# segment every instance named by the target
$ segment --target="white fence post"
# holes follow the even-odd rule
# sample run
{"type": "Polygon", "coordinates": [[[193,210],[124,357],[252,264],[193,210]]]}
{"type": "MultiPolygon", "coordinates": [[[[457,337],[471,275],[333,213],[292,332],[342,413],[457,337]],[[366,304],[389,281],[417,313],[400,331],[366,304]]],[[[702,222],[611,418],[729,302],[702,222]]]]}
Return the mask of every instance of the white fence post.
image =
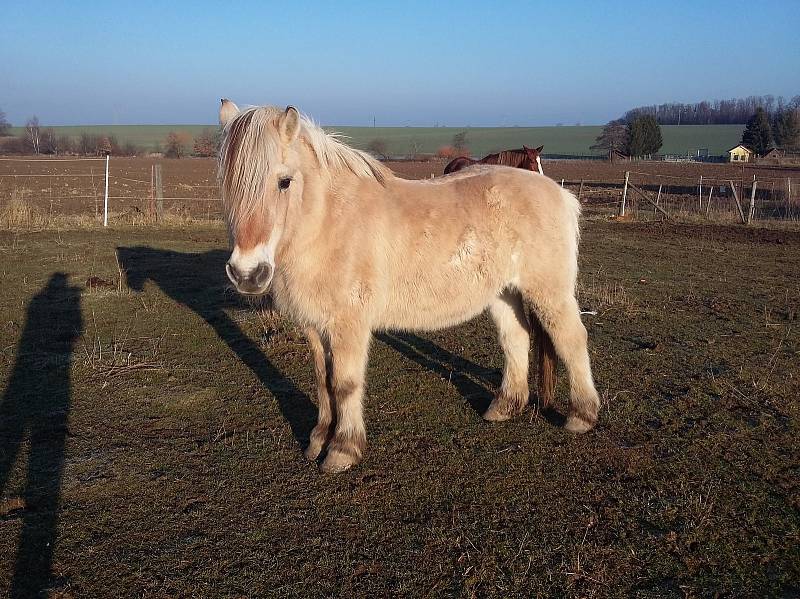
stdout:
{"type": "Polygon", "coordinates": [[[702,211],[702,189],[703,177],[701,174],[700,178],[698,191],[699,205],[699,211],[702,211]]]}
{"type": "Polygon", "coordinates": [[[104,204],[104,227],[107,227],[108,223],[108,200],[109,178],[109,162],[110,156],[108,153],[106,156],[105,183],[104,204]]]}

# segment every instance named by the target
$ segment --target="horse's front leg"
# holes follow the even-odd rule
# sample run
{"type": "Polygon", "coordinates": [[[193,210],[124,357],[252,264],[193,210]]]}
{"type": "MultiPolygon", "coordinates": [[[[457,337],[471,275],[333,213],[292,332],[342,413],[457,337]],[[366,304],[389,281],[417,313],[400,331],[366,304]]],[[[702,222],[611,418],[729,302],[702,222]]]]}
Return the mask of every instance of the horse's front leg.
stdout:
{"type": "Polygon", "coordinates": [[[310,435],[309,444],[305,451],[306,458],[313,461],[317,458],[328,441],[331,433],[330,428],[332,420],[330,389],[330,351],[325,347],[327,346],[316,329],[310,327],[305,331],[308,340],[313,362],[316,380],[318,404],[318,420],[310,435]]]}
{"type": "Polygon", "coordinates": [[[341,330],[331,331],[330,338],[332,372],[328,374],[331,382],[330,388],[335,416],[335,432],[328,446],[327,455],[321,467],[324,472],[341,472],[356,464],[361,460],[366,444],[366,439],[362,403],[364,392],[364,379],[371,331],[365,327],[348,327],[341,330]]]}

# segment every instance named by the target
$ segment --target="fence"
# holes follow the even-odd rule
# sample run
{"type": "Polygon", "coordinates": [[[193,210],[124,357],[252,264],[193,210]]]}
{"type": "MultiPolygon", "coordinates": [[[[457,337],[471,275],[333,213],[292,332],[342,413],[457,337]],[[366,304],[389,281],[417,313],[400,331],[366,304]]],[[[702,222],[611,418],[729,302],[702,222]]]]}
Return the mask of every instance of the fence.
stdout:
{"type": "Polygon", "coordinates": [[[709,220],[738,222],[749,224],[757,220],[800,220],[800,199],[797,192],[800,182],[790,177],[765,177],[754,175],[752,180],[701,176],[696,179],[686,176],[678,176],[637,171],[626,171],[623,179],[617,182],[582,179],[578,181],[561,181],[562,186],[569,187],[589,210],[610,212],[620,217],[634,218],[638,220],[700,217],[709,220]]]}
{"type": "Polygon", "coordinates": [[[130,214],[135,214],[158,221],[173,212],[210,218],[219,216],[221,205],[218,186],[214,177],[213,160],[182,160],[102,157],[98,158],[0,158],[0,205],[13,202],[24,204],[45,214],[92,215],[106,226],[116,218],[130,214]]]}
{"type": "MultiPolygon", "coordinates": [[[[108,224],[129,214],[156,221],[172,214],[209,218],[221,217],[221,204],[214,159],[103,158],[0,158],[0,210],[5,203],[17,201],[33,206],[44,214],[74,214],[89,216],[108,224]]],[[[796,178],[761,172],[732,179],[718,170],[715,177],[646,172],[646,163],[631,164],[636,170],[625,171],[604,162],[599,170],[592,166],[588,174],[597,174],[598,178],[558,180],[580,197],[587,213],[614,214],[641,220],[683,218],[736,222],[750,222],[769,219],[800,220],[799,178],[796,170],[786,172],[796,178]],[[603,174],[605,168],[617,170],[603,174]]],[[[556,177],[557,170],[546,163],[546,174],[556,177]]],[[[424,168],[414,175],[429,174],[424,168]]]]}

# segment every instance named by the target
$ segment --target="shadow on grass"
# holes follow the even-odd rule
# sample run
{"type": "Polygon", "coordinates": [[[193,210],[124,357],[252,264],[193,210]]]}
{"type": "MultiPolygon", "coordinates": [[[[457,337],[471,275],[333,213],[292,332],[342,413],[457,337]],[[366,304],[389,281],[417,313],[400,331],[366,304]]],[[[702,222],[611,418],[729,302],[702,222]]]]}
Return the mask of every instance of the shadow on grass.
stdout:
{"type": "Polygon", "coordinates": [[[410,333],[384,333],[376,334],[376,338],[406,357],[441,377],[449,380],[474,410],[481,416],[486,410],[494,397],[492,389],[498,389],[501,379],[501,373],[497,370],[483,367],[455,354],[428,340],[410,333]],[[481,382],[476,382],[473,378],[481,382]]]}
{"type": "MultiPolygon", "coordinates": [[[[451,352],[431,341],[410,333],[383,333],[377,334],[376,338],[406,357],[441,377],[446,378],[454,385],[476,413],[482,416],[494,397],[493,391],[499,388],[502,378],[501,370],[484,367],[451,352]]],[[[538,416],[552,425],[559,427],[563,426],[567,418],[552,406],[538,411],[538,416]]],[[[531,405],[536,407],[536,399],[532,392],[531,405]]]]}
{"type": "Polygon", "coordinates": [[[225,294],[224,269],[229,253],[223,250],[213,250],[201,253],[184,253],[141,246],[117,248],[119,261],[126,274],[129,287],[137,291],[142,291],[146,282],[151,280],[176,302],[189,308],[204,319],[227,345],[258,378],[276,399],[282,414],[290,424],[294,437],[301,446],[305,446],[317,416],[317,409],[308,396],[268,360],[259,346],[251,341],[224,310],[242,306],[236,296],[225,294]]]}
{"type": "Polygon", "coordinates": [[[64,463],[67,432],[67,418],[70,406],[70,368],[74,346],[83,329],[80,304],[80,289],[69,285],[65,273],[54,273],[43,290],[34,296],[29,305],[25,324],[16,353],[16,361],[0,406],[0,498],[7,498],[6,510],[19,509],[23,519],[10,594],[13,598],[43,595],[52,584],[52,559],[56,540],[59,500],[64,463]],[[13,467],[26,439],[30,445],[24,486],[20,497],[9,497],[7,485],[13,467]]]}

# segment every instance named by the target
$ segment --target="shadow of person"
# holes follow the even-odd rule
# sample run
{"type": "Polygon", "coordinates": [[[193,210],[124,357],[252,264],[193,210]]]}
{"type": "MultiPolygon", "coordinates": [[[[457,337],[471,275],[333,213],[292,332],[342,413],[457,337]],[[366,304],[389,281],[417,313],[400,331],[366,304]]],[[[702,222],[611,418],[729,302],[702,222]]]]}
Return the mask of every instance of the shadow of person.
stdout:
{"type": "Polygon", "coordinates": [[[226,308],[238,308],[242,305],[237,297],[226,293],[225,265],[229,252],[222,250],[212,250],[201,253],[184,253],[141,246],[117,248],[118,259],[126,274],[128,286],[135,291],[142,291],[146,282],[150,280],[175,301],[189,308],[205,320],[227,345],[273,395],[283,416],[289,423],[294,437],[301,446],[307,445],[311,429],[316,421],[317,409],[306,394],[269,361],[256,343],[249,339],[225,311],[226,308]]]}
{"type": "Polygon", "coordinates": [[[10,474],[26,440],[30,446],[22,497],[22,525],[10,594],[14,597],[36,596],[52,585],[52,558],[56,540],[60,488],[63,472],[68,413],[70,405],[70,368],[74,346],[83,329],[80,302],[80,289],[69,285],[65,273],[54,273],[44,288],[34,296],[28,308],[26,320],[16,353],[16,360],[0,406],[0,497],[7,497],[10,474]]]}

